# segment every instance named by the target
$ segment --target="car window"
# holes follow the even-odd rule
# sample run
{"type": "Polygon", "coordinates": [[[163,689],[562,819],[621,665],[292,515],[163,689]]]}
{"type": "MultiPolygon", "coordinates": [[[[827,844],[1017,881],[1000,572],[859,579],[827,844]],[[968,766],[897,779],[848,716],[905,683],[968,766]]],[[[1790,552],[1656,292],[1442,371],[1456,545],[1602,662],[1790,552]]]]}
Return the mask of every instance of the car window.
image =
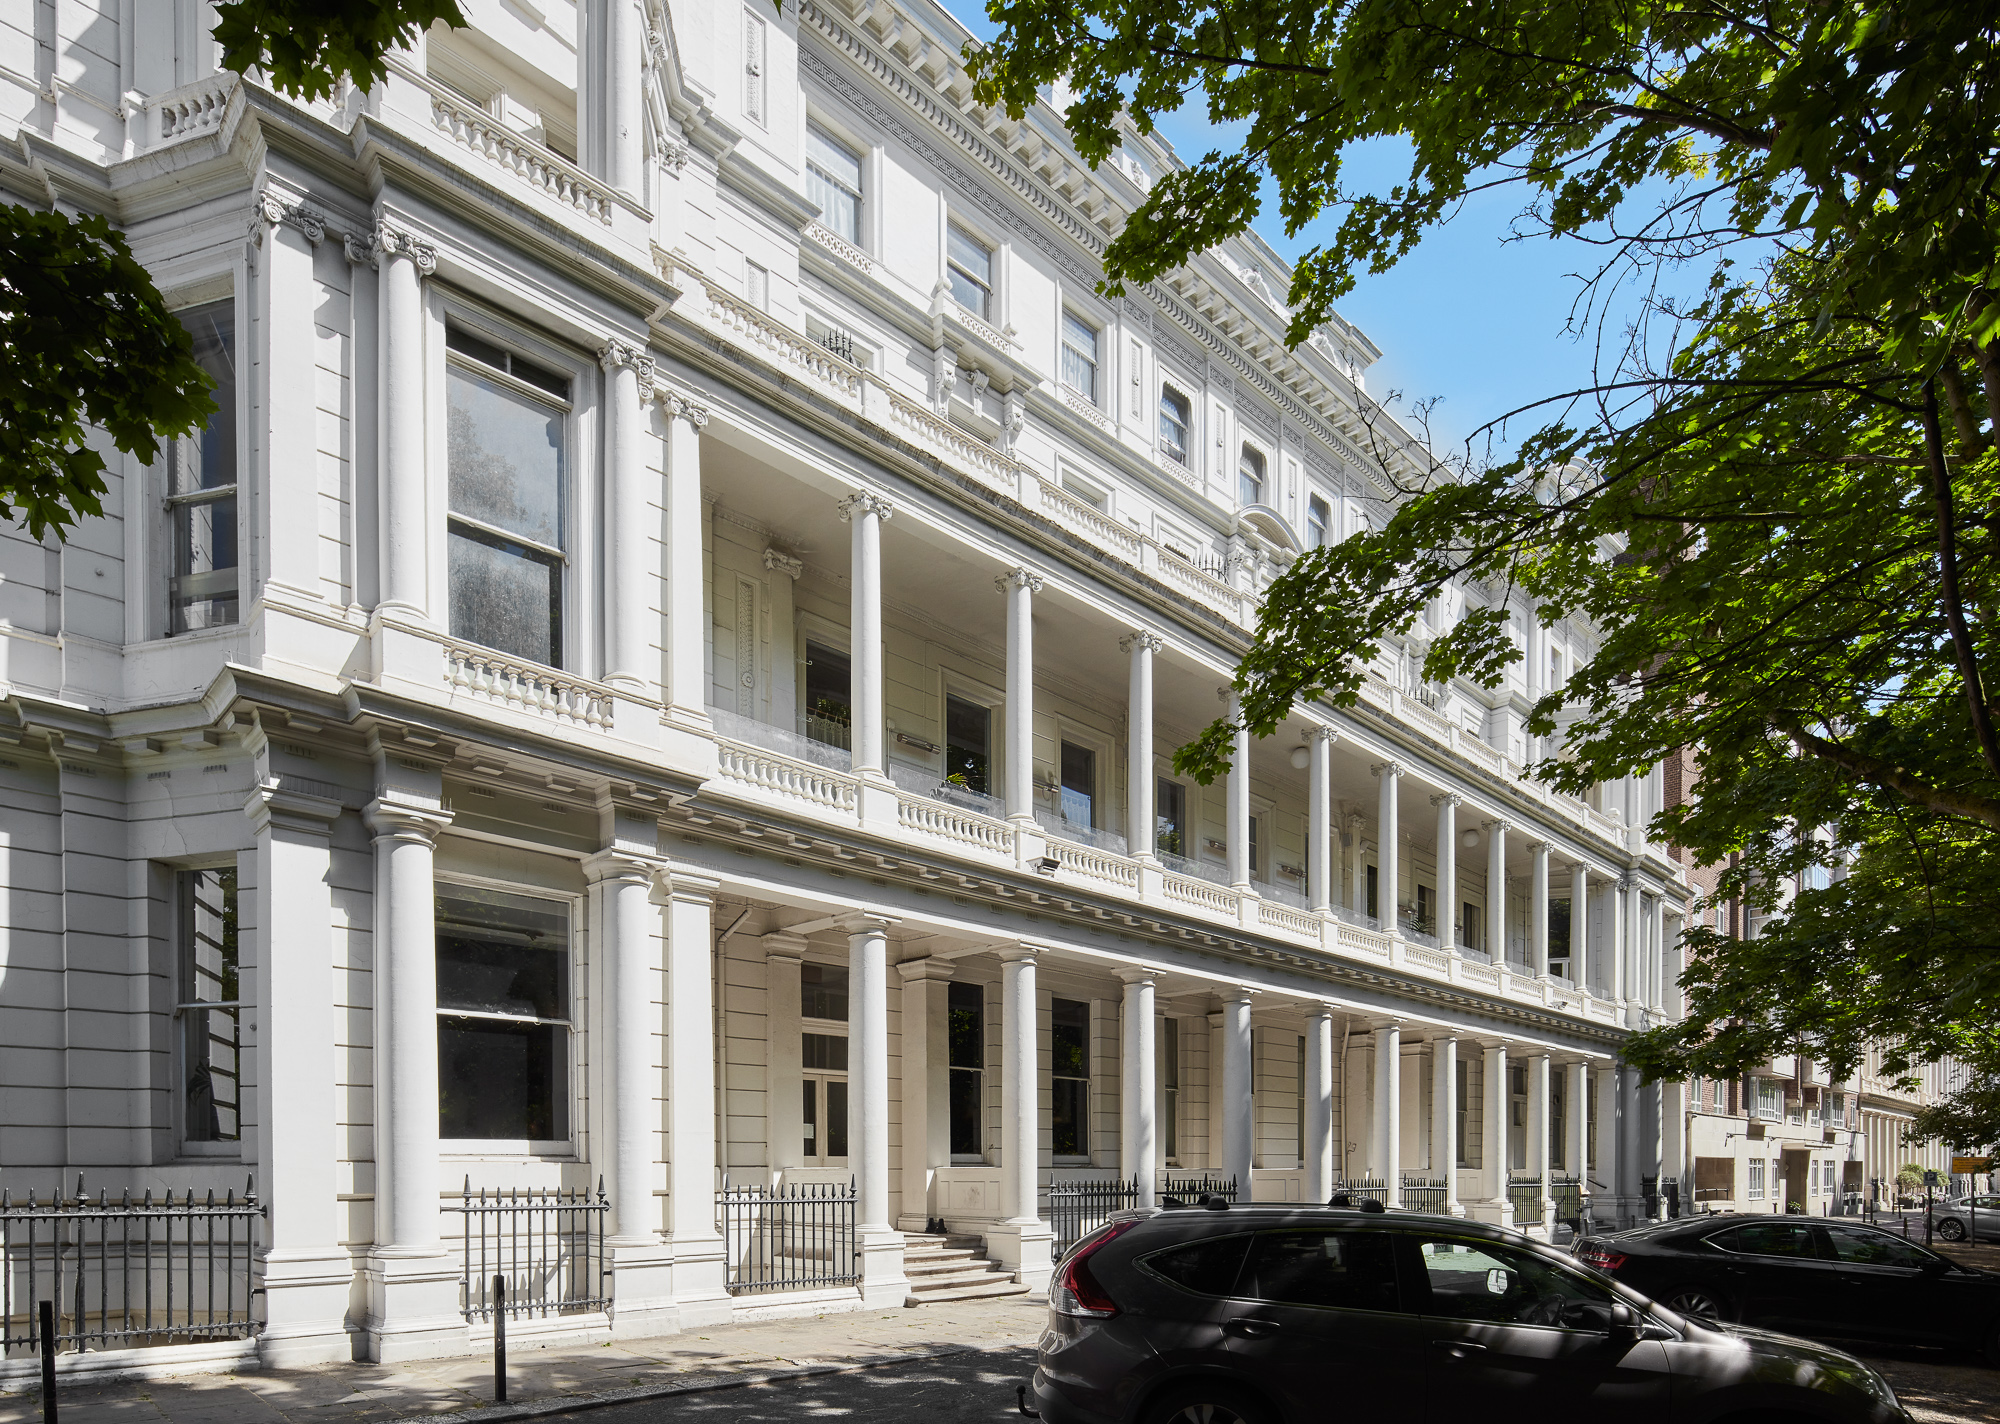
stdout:
{"type": "Polygon", "coordinates": [[[1920,1247],[1884,1232],[1856,1226],[1828,1223],[1827,1228],[1837,1258],[1845,1263],[1922,1269],[1938,1258],[1920,1247]]]}
{"type": "Polygon", "coordinates": [[[1980,1210],[1989,1210],[2000,1209],[2000,1195],[1982,1195],[1971,1198],[1971,1205],[1980,1210]]]}
{"type": "Polygon", "coordinates": [[[1250,1238],[1242,1235],[1207,1239],[1147,1256],[1139,1264],[1183,1289],[1204,1295],[1225,1296],[1234,1294],[1250,1238]]]}
{"type": "Polygon", "coordinates": [[[1813,1236],[1813,1227],[1805,1222],[1776,1219],[1768,1222],[1748,1223],[1718,1233],[1707,1238],[1710,1243],[1736,1253],[1767,1256],[1820,1259],[1820,1252],[1813,1236]]]}
{"type": "Polygon", "coordinates": [[[1393,1312],[1400,1308],[1395,1268],[1393,1239],[1387,1232],[1314,1229],[1264,1233],[1255,1238],[1248,1288],[1240,1292],[1268,1302],[1334,1308],[1393,1312]]]}
{"type": "Polygon", "coordinates": [[[1420,1248],[1429,1295],[1425,1314],[1472,1321],[1550,1326],[1603,1332],[1609,1329],[1613,1296],[1600,1286],[1533,1253],[1496,1242],[1426,1238],[1420,1248]]]}

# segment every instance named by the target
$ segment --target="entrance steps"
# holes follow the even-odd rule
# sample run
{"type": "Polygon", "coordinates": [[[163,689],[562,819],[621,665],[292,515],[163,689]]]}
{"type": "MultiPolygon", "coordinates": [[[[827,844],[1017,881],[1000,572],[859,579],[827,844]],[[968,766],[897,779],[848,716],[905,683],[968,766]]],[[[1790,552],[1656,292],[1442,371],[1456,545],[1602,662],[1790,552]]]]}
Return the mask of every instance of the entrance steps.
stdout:
{"type": "Polygon", "coordinates": [[[987,1259],[979,1237],[905,1233],[904,1272],[910,1287],[905,1306],[1001,1297],[1028,1294],[1029,1286],[1014,1282],[1005,1268],[987,1259]]]}

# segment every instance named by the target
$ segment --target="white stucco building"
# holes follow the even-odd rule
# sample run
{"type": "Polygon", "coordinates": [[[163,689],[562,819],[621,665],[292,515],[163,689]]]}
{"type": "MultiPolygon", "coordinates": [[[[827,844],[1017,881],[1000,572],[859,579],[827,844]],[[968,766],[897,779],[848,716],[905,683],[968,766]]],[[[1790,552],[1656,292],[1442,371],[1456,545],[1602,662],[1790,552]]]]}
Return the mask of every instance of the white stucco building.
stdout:
{"type": "MultiPolygon", "coordinates": [[[[1101,248],[1172,153],[1138,137],[1092,173],[1045,104],[1019,123],[971,103],[958,24],[924,0],[718,6],[644,0],[467,0],[471,31],[433,34],[373,92],[299,105],[214,70],[206,4],[80,0],[0,15],[0,183],[11,201],[109,213],[188,325],[223,403],[207,431],[151,470],[114,455],[108,509],[61,545],[0,533],[0,1182],[14,1189],[256,1190],[266,1205],[256,1264],[264,1359],[399,1358],[472,1349],[485,1324],[463,1297],[461,1190],[605,1189],[608,1286],[538,1329],[653,1334],[754,1311],[903,1300],[907,1233],[942,1223],[1030,1288],[1051,1270],[1051,1184],[1206,1175],[1261,1199],[1322,1200],[1336,1182],[1377,1182],[1489,1220],[1549,1214],[1552,1173],[1582,1174],[1600,1222],[1633,1218],[1643,1177],[1685,1157],[1677,1087],[1641,1089],[1616,1056],[1626,1031],[1670,1012],[1683,877],[1643,832],[1659,778],[1609,786],[1588,806],[1522,780],[1525,710],[1592,637],[1511,607],[1525,657],[1501,691],[1413,685],[1421,645],[1383,648],[1356,709],[1304,708],[1211,788],[1175,776],[1170,753],[1211,719],[1271,577],[1301,550],[1380,520],[1411,439],[1364,397],[1369,340],[1338,322],[1287,352],[1284,264],[1247,238],[1114,302],[1096,294],[1101,248]],[[718,1189],[847,1185],[856,1191],[829,1285],[746,1290],[740,1237],[718,1227],[718,1189]]],[[[1474,585],[1439,603],[1422,632],[1500,594],[1474,585]]]]}

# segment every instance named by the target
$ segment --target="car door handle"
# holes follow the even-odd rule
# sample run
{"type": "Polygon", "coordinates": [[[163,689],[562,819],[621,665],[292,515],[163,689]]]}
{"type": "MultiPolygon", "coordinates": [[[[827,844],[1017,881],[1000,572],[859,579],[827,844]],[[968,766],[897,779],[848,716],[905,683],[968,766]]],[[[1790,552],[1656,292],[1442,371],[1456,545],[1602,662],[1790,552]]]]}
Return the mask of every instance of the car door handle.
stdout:
{"type": "Polygon", "coordinates": [[[1244,1317],[1232,1319],[1224,1323],[1222,1328],[1225,1334],[1254,1339],[1267,1337],[1278,1332],[1281,1327],[1278,1321],[1263,1318],[1244,1317]]]}
{"type": "Polygon", "coordinates": [[[1483,1344],[1466,1341],[1442,1342],[1440,1347],[1444,1353],[1455,1359],[1466,1360],[1485,1353],[1488,1348],[1483,1344]]]}

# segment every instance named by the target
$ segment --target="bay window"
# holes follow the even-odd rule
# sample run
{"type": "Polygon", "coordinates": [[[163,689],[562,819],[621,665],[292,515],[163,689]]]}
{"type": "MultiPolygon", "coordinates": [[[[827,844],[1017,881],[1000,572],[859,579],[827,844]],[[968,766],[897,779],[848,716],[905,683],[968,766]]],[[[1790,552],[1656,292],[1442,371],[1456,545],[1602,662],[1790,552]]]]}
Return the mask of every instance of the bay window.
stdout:
{"type": "Polygon", "coordinates": [[[168,449],[166,502],[172,543],[169,594],[170,635],[236,623],[239,616],[237,503],[236,390],[233,299],[222,299],[176,313],[192,339],[194,360],[214,382],[211,394],[217,407],[197,433],[174,441],[168,449]]]}

